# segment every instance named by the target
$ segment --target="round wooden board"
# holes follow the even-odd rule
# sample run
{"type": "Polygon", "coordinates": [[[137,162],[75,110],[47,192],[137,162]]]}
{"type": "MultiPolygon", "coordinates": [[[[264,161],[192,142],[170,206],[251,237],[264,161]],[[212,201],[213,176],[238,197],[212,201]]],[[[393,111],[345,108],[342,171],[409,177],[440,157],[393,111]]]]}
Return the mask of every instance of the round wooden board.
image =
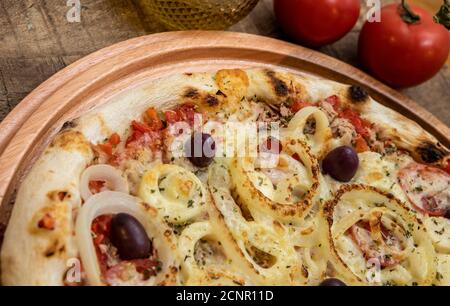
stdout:
{"type": "Polygon", "coordinates": [[[0,125],[0,224],[6,224],[11,208],[16,189],[21,179],[52,136],[59,130],[65,121],[75,118],[88,109],[105,102],[110,98],[139,83],[146,82],[171,74],[200,71],[211,71],[223,68],[271,67],[312,74],[337,81],[364,86],[375,99],[416,121],[432,134],[436,136],[445,146],[450,147],[450,129],[425,110],[409,99],[384,85],[357,69],[340,61],[315,51],[292,44],[269,38],[241,33],[190,31],[186,32],[171,32],[135,38],[98,51],[82,59],[62,70],[42,84],[23,100],[4,120],[0,125]]]}

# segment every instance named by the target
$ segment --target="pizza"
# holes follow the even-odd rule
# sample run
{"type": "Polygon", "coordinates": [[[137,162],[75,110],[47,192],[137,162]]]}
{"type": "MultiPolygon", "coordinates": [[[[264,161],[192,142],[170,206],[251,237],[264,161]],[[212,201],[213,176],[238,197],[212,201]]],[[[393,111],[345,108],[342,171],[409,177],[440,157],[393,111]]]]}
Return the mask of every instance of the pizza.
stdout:
{"type": "Polygon", "coordinates": [[[139,84],[64,124],[60,132],[53,138],[20,184],[1,250],[1,282],[9,285],[450,285],[450,167],[449,150],[416,123],[373,100],[362,86],[341,84],[313,76],[260,68],[220,70],[215,72],[189,73],[165,77],[149,84],[139,84]]]}

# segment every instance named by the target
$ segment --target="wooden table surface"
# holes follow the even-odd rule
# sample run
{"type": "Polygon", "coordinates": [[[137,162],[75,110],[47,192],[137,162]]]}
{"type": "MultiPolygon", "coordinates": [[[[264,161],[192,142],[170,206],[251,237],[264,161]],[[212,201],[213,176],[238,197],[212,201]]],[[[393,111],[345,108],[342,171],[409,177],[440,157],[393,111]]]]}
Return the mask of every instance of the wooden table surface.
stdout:
{"type": "MultiPolygon", "coordinates": [[[[164,27],[157,22],[148,11],[145,0],[81,0],[82,12],[80,23],[69,23],[66,19],[67,8],[65,0],[0,0],[0,122],[8,112],[30,92],[54,73],[82,57],[104,47],[134,37],[164,31],[164,27]]],[[[446,66],[433,79],[419,86],[402,91],[427,109],[446,124],[450,126],[450,70],[446,66]]],[[[272,0],[261,0],[249,16],[228,30],[252,33],[288,40],[278,28],[272,9],[272,0]]],[[[361,12],[361,19],[356,26],[345,38],[334,44],[320,49],[320,51],[357,66],[356,48],[358,36],[365,14],[361,12]]],[[[433,11],[437,10],[442,0],[411,0],[433,11]]],[[[382,0],[382,3],[394,2],[390,0],[382,0]]],[[[366,1],[362,0],[362,7],[365,8],[366,1]]]]}

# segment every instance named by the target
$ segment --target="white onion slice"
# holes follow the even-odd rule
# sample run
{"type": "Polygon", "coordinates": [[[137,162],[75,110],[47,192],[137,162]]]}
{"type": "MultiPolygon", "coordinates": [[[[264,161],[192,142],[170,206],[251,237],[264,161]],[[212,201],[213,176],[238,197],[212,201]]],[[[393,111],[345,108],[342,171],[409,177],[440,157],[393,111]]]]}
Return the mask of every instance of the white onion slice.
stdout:
{"type": "Polygon", "coordinates": [[[106,187],[110,190],[119,192],[128,193],[128,184],[126,180],[121,176],[121,172],[115,168],[109,165],[104,164],[100,164],[91,166],[84,170],[81,176],[80,189],[80,193],[83,200],[85,201],[92,196],[92,192],[90,191],[89,184],[90,181],[103,181],[106,183],[106,187]]]}
{"type": "Polygon", "coordinates": [[[109,214],[126,213],[132,215],[142,224],[146,231],[149,238],[153,238],[153,246],[158,252],[158,258],[162,263],[162,270],[154,277],[149,280],[149,285],[156,284],[163,280],[168,275],[174,274],[170,271],[172,267],[178,267],[173,251],[175,247],[171,232],[156,216],[151,215],[156,213],[156,209],[152,210],[142,203],[139,199],[124,193],[112,191],[104,191],[90,197],[84,205],[80,208],[76,222],[76,239],[80,252],[80,256],[90,285],[104,285],[101,278],[101,273],[91,233],[91,225],[93,220],[100,215],[109,214]]]}

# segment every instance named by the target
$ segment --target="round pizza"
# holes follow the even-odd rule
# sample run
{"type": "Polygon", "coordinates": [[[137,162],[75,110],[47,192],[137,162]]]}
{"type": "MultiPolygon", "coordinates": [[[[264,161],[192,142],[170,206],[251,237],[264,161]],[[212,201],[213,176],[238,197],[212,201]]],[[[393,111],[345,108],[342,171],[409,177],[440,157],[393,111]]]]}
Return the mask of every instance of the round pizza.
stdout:
{"type": "Polygon", "coordinates": [[[151,83],[137,85],[64,125],[42,153],[19,186],[1,250],[1,282],[6,285],[318,285],[331,286],[354,285],[450,285],[450,151],[416,123],[373,100],[362,86],[341,84],[316,77],[266,69],[233,69],[170,76],[151,83]]]}

